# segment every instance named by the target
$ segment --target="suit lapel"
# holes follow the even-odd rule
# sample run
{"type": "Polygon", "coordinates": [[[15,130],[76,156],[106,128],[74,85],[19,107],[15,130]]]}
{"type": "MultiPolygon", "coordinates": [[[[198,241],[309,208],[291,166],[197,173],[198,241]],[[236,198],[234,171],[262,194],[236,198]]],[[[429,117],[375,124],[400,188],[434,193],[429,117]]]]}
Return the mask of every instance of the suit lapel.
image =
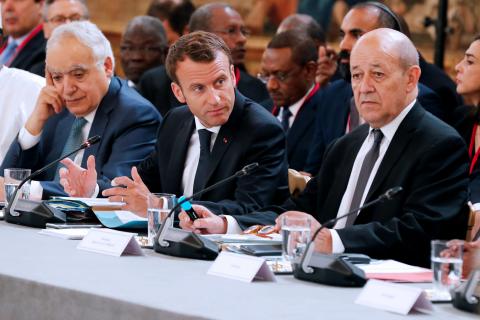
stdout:
{"type": "Polygon", "coordinates": [[[221,128],[218,134],[213,147],[211,154],[211,159],[209,169],[206,180],[204,182],[202,188],[208,185],[208,182],[215,170],[218,166],[224,154],[230,145],[234,137],[237,126],[241,124],[241,118],[243,113],[244,105],[244,97],[236,89],[235,94],[235,103],[231,114],[228,121],[221,128]]]}
{"type": "Polygon", "coordinates": [[[373,194],[374,196],[384,180],[388,177],[389,173],[401,157],[405,149],[410,143],[414,133],[421,118],[425,112],[417,102],[404,119],[398,128],[391,142],[379,167],[368,193],[365,202],[370,201],[373,194]]]}
{"type": "MultiPolygon", "coordinates": [[[[109,114],[113,111],[115,104],[114,102],[122,85],[119,79],[115,77],[112,77],[107,93],[101,101],[98,107],[91,127],[88,136],[89,138],[98,134],[101,138],[109,121],[109,114]]],[[[89,156],[93,155],[97,156],[98,152],[103,142],[102,139],[100,142],[86,149],[85,150],[84,155],[82,159],[82,167],[86,168],[86,163],[89,156]]]]}
{"type": "Polygon", "coordinates": [[[311,130],[311,126],[315,119],[316,104],[317,100],[312,97],[299,111],[291,127],[288,132],[287,136],[288,156],[295,152],[295,146],[301,142],[302,137],[306,134],[308,130],[311,130]]]}

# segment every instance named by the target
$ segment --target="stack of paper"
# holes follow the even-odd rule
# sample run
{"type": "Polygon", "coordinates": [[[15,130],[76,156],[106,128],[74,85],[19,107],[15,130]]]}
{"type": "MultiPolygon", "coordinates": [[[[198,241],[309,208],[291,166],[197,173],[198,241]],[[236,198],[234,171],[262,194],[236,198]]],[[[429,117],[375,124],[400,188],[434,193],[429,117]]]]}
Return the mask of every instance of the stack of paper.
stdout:
{"type": "Polygon", "coordinates": [[[364,265],[356,265],[359,267],[365,272],[367,278],[372,279],[384,280],[398,282],[432,282],[433,275],[432,270],[406,264],[393,260],[373,260],[370,264],[364,265]]]}

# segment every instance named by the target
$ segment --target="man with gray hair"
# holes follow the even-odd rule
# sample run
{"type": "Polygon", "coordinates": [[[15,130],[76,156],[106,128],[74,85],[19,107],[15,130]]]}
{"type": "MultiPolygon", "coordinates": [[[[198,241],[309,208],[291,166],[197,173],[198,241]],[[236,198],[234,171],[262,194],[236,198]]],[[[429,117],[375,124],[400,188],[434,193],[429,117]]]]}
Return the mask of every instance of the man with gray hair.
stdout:
{"type": "Polygon", "coordinates": [[[45,38],[48,39],[55,28],[59,26],[68,22],[80,21],[89,19],[89,12],[85,0],[47,0],[44,5],[42,14],[44,22],[43,27],[45,38]]]}
{"type": "MultiPolygon", "coordinates": [[[[114,59],[110,43],[95,25],[86,21],[62,25],[55,29],[47,43],[46,68],[46,85],[42,90],[32,113],[18,135],[18,139],[13,142],[0,169],[2,173],[4,168],[14,167],[29,168],[33,171],[75,149],[88,137],[100,135],[102,141],[90,148],[80,152],[63,162],[67,167],[75,163],[84,167],[97,167],[99,174],[97,180],[98,192],[110,186],[110,178],[128,174],[131,167],[141,161],[153,150],[156,133],[161,118],[152,105],[145,100],[125,83],[113,75],[114,59]]],[[[65,195],[59,180],[59,166],[48,170],[39,177],[41,188],[31,187],[45,198],[55,195],[65,195]]]]}

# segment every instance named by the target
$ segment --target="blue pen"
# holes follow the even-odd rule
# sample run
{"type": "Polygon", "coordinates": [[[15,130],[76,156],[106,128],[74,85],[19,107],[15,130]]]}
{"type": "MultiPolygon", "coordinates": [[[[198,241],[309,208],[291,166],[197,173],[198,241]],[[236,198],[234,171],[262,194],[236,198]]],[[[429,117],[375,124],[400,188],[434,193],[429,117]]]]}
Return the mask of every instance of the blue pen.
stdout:
{"type": "MultiPolygon", "coordinates": [[[[199,217],[196,213],[192,207],[191,203],[188,201],[186,201],[180,204],[181,207],[187,214],[191,220],[192,221],[194,221],[199,218],[199,217]]],[[[183,201],[185,198],[186,197],[182,196],[179,198],[179,202],[183,201]]]]}

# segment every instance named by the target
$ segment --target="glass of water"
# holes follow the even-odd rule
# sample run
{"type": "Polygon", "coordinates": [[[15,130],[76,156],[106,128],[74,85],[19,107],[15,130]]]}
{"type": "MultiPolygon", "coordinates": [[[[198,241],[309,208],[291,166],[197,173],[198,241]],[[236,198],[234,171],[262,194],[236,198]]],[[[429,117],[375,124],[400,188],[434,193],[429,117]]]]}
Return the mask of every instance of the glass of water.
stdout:
{"type": "MultiPolygon", "coordinates": [[[[176,202],[176,197],[174,194],[160,193],[153,193],[148,196],[147,210],[148,230],[148,245],[153,245],[155,236],[162,222],[166,217],[170,211],[175,206],[176,202]]],[[[173,227],[173,216],[171,222],[172,224],[166,227],[173,227]]]]}
{"type": "MultiPolygon", "coordinates": [[[[5,197],[6,207],[11,200],[16,187],[20,184],[22,180],[23,180],[31,174],[31,170],[29,169],[13,168],[4,169],[4,179],[5,197]]],[[[23,185],[21,190],[19,190],[19,199],[28,199],[30,192],[30,182],[28,182],[23,185]]]]}
{"type": "Polygon", "coordinates": [[[433,290],[432,294],[434,299],[441,300],[450,300],[451,296],[450,292],[457,287],[460,283],[462,273],[463,253],[463,241],[456,241],[432,240],[431,245],[431,264],[433,272],[433,290]]]}
{"type": "Polygon", "coordinates": [[[310,218],[306,216],[305,217],[291,216],[284,216],[281,221],[282,225],[281,229],[282,233],[282,252],[283,258],[293,264],[294,261],[300,257],[301,257],[305,250],[307,244],[310,240],[311,234],[310,228],[311,224],[310,218]]]}

